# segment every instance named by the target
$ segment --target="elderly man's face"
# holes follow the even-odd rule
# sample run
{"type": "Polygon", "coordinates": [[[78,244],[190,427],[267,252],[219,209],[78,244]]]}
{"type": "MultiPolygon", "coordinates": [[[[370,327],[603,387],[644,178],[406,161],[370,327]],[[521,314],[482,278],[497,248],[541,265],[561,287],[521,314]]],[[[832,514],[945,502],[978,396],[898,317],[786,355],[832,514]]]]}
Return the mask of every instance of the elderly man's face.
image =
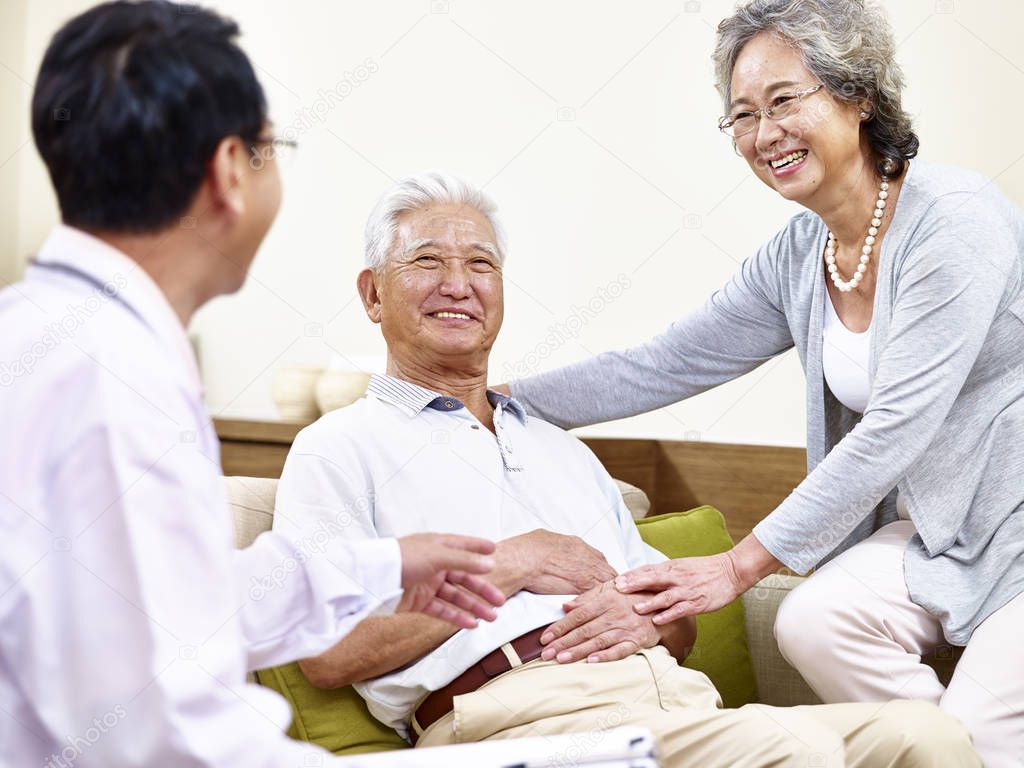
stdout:
{"type": "Polygon", "coordinates": [[[380,323],[392,356],[426,365],[448,365],[459,362],[484,365],[503,320],[503,284],[494,231],[485,216],[472,207],[455,204],[437,204],[402,214],[392,256],[379,275],[366,270],[360,277],[360,291],[370,320],[380,323]]]}

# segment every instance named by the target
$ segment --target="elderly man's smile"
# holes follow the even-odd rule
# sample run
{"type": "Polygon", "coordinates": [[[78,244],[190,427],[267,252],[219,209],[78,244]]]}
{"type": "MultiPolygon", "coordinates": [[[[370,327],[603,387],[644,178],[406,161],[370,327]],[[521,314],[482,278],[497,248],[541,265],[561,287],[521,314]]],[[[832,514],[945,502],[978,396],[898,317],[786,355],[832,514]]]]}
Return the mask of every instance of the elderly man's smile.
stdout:
{"type": "Polygon", "coordinates": [[[448,309],[428,313],[427,316],[435,320],[440,320],[443,324],[458,327],[467,327],[473,323],[477,322],[477,318],[472,314],[464,310],[448,309]]]}

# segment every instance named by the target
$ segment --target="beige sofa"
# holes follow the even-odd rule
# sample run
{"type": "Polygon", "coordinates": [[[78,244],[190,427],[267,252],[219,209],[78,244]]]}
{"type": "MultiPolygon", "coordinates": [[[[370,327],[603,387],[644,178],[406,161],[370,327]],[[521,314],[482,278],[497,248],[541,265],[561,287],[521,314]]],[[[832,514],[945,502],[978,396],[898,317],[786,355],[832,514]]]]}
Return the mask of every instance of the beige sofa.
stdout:
{"type": "MultiPolygon", "coordinates": [[[[821,703],[803,679],[782,657],[774,640],[773,625],[779,605],[788,592],[803,580],[799,577],[777,574],[765,578],[743,596],[747,637],[757,681],[759,700],[763,703],[779,706],[821,703]]],[[[225,477],[230,507],[235,522],[236,547],[245,548],[261,533],[271,528],[277,485],[276,479],[243,477],[225,477]]],[[[635,519],[643,517],[649,507],[646,495],[635,487],[620,483],[624,499],[635,519]]],[[[959,654],[945,648],[928,661],[936,668],[941,679],[948,681],[959,654]]]]}

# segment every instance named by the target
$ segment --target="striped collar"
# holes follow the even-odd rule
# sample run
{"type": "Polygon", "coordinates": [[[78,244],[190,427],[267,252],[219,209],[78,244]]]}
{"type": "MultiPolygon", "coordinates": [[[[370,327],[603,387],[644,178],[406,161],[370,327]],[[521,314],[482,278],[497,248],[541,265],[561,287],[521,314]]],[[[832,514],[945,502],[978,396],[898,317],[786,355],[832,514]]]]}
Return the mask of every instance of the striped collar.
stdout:
{"type": "MultiPolygon", "coordinates": [[[[464,403],[457,399],[392,376],[373,374],[367,387],[367,392],[380,400],[399,407],[411,416],[415,416],[427,408],[440,411],[457,411],[465,408],[464,403]]],[[[493,407],[501,406],[503,411],[511,412],[525,425],[527,421],[527,415],[523,406],[516,399],[488,389],[487,394],[488,400],[493,407]]]]}

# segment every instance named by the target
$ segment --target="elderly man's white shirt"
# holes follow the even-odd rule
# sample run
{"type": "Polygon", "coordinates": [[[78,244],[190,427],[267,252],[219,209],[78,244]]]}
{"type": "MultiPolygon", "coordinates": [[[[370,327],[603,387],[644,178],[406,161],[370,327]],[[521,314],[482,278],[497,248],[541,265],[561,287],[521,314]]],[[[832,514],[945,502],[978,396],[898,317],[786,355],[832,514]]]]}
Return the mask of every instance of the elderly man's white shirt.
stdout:
{"type": "Polygon", "coordinates": [[[195,363],[183,328],[156,284],[128,257],[83,232],[58,226],[21,282],[0,292],[0,543],[0,765],[55,766],[173,765],[178,766],[301,766],[324,760],[322,751],[288,740],[282,732],[291,712],[278,695],[245,682],[246,670],[323,652],[383,600],[394,601],[399,589],[400,555],[393,539],[356,550],[342,541],[322,544],[319,556],[274,533],[263,535],[250,549],[234,553],[232,526],[221,479],[218,442],[205,408],[195,363]],[[270,574],[284,576],[268,585],[270,574]]]}
{"type": "MultiPolygon", "coordinates": [[[[579,537],[603,553],[611,566],[620,572],[666,558],[643,543],[615,483],[589,449],[571,434],[526,414],[516,401],[491,392],[496,433],[491,432],[457,401],[394,378],[374,376],[365,399],[327,415],[298,433],[279,483],[274,527],[298,535],[361,539],[433,531],[481,536],[497,541],[541,528],[579,537]]],[[[441,688],[479,659],[517,636],[562,617],[566,596],[520,592],[499,609],[497,621],[456,633],[447,643],[417,662],[385,676],[355,686],[376,718],[404,733],[415,705],[427,692],[441,688]]]]}

